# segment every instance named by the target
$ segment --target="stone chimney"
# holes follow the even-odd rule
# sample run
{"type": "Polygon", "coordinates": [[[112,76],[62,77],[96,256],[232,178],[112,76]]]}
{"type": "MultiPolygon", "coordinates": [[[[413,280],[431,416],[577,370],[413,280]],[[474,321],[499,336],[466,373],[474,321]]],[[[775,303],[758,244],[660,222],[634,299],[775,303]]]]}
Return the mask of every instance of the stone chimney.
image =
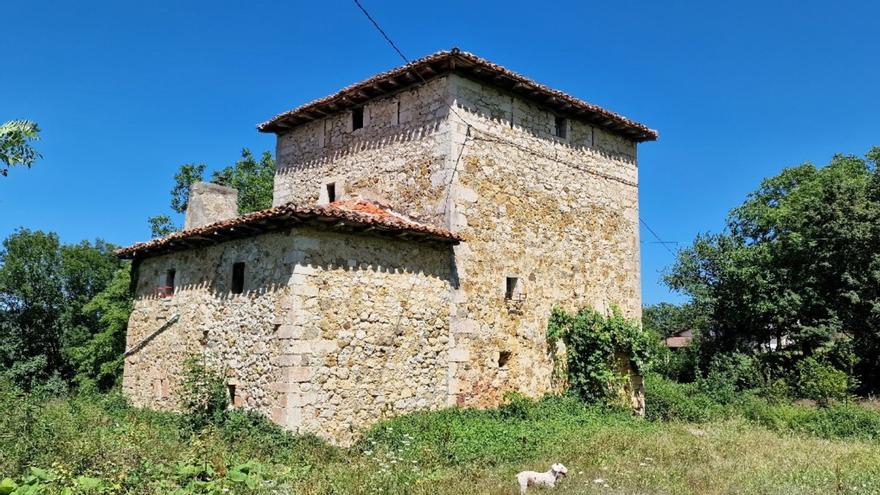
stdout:
{"type": "Polygon", "coordinates": [[[189,192],[189,198],[185,216],[184,231],[235,217],[237,216],[237,199],[238,193],[236,189],[212,183],[198,182],[191,185],[189,192]]]}

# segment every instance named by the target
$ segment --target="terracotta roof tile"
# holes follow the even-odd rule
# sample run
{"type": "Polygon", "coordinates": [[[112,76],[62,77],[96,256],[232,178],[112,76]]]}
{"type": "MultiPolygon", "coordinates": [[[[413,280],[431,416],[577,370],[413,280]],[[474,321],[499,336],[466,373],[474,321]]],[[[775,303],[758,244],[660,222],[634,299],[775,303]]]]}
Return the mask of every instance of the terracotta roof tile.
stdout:
{"type": "Polygon", "coordinates": [[[593,104],[548,87],[499,65],[470,53],[453,48],[449,51],[440,51],[347,87],[331,95],[316,100],[280,114],[257,126],[260,131],[280,133],[291,127],[358,105],[370,100],[422,82],[422,78],[429,79],[438,75],[452,72],[461,73],[473,78],[484,80],[489,84],[502,87],[552,109],[558,113],[587,121],[597,126],[639,142],[657,140],[658,132],[642,124],[593,104]]]}
{"type": "Polygon", "coordinates": [[[132,245],[115,251],[116,255],[123,258],[140,258],[214,244],[225,241],[298,226],[322,226],[326,228],[355,232],[368,232],[380,235],[387,234],[449,244],[457,244],[462,238],[447,230],[420,222],[395,212],[386,205],[362,199],[351,199],[318,206],[300,206],[290,203],[196,228],[173,233],[165,237],[132,245]]]}

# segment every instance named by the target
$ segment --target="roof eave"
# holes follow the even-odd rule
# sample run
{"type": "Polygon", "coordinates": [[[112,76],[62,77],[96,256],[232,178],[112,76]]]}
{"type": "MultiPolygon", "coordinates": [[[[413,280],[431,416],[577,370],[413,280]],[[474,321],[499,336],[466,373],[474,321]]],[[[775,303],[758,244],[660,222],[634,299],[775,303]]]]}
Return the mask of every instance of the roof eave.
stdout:
{"type": "Polygon", "coordinates": [[[605,109],[546,86],[475,55],[454,49],[450,51],[441,51],[349,86],[334,94],[306,104],[278,115],[256,127],[259,131],[279,134],[299,125],[363,104],[373,99],[391,94],[431,78],[450,73],[456,73],[495,85],[546,107],[559,114],[582,120],[637,142],[654,141],[659,137],[657,131],[605,109]]]}

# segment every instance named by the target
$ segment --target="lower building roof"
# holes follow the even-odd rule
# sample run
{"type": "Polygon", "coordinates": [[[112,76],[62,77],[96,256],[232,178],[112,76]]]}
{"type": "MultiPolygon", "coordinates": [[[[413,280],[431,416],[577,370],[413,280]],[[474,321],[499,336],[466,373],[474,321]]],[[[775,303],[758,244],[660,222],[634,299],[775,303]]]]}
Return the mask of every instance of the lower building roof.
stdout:
{"type": "Polygon", "coordinates": [[[290,203],[196,228],[176,232],[164,237],[118,249],[115,253],[119,258],[136,259],[211,245],[226,241],[294,227],[318,227],[347,232],[384,236],[445,244],[457,244],[463,239],[453,232],[421,222],[392,211],[388,206],[375,201],[360,199],[349,199],[318,206],[300,206],[290,203]]]}

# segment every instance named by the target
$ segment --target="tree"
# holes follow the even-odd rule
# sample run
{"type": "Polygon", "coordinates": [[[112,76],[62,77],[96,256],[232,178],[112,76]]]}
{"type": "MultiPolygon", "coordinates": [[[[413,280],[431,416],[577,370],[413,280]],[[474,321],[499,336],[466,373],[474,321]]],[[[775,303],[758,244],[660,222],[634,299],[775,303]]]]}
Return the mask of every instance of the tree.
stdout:
{"type": "Polygon", "coordinates": [[[122,373],[127,324],[133,305],[130,288],[130,267],[126,266],[117,270],[109,284],[89,301],[81,310],[83,316],[96,323],[87,339],[79,345],[70,347],[69,354],[71,364],[75,371],[75,380],[81,387],[94,388],[105,390],[112,388],[117,382],[122,373]]]}
{"type": "MultiPolygon", "coordinates": [[[[238,192],[238,213],[243,214],[268,208],[272,206],[275,162],[269,150],[263,153],[259,161],[255,159],[250,150],[244,147],[241,152],[241,158],[232,165],[212,172],[211,182],[235,188],[238,192]]],[[[178,213],[185,213],[188,203],[191,184],[205,180],[206,165],[202,163],[183,164],[174,177],[174,185],[171,191],[171,209],[178,213]]],[[[153,238],[161,237],[179,229],[167,214],[148,218],[153,238]]]]}
{"type": "Polygon", "coordinates": [[[177,228],[171,219],[168,215],[159,215],[148,218],[148,222],[150,226],[151,234],[151,238],[158,238],[166,236],[174,232],[177,228]]]}
{"type": "Polygon", "coordinates": [[[248,148],[244,148],[241,153],[241,158],[233,165],[213,173],[212,182],[238,189],[238,214],[244,214],[272,207],[275,167],[275,162],[270,151],[265,151],[258,162],[248,148]]]}
{"type": "Polygon", "coordinates": [[[21,386],[29,388],[53,377],[68,379],[73,375],[70,350],[87,342],[98,327],[99,315],[83,313],[83,307],[105,288],[122,264],[112,253],[113,247],[99,240],[93,244],[86,242],[73,245],[62,245],[55,234],[21,229],[9,236],[3,243],[0,257],[0,369],[21,386]]]}
{"type": "Polygon", "coordinates": [[[874,148],[865,159],[837,154],[825,168],[807,164],[784,169],[779,175],[766,179],[741,205],[730,212],[725,233],[700,235],[689,248],[682,251],[665,278],[670,287],[689,295],[695,308],[709,315],[712,328],[711,343],[718,352],[754,352],[756,346],[769,343],[771,339],[791,341],[791,346],[777,351],[793,354],[795,359],[817,355],[833,355],[845,340],[852,339],[858,358],[857,370],[864,385],[878,387],[880,375],[880,176],[876,167],[880,149],[874,148]]]}
{"type": "Polygon", "coordinates": [[[175,182],[174,186],[171,191],[171,209],[178,213],[185,213],[188,204],[189,194],[189,190],[193,183],[204,181],[205,164],[202,163],[198,164],[185,164],[181,166],[174,178],[175,182]]]}
{"type": "Polygon", "coordinates": [[[698,330],[707,328],[707,316],[699,311],[695,305],[688,303],[677,305],[664,302],[643,307],[642,323],[645,330],[652,332],[662,339],[684,330],[698,330]]]}
{"type": "Polygon", "coordinates": [[[39,128],[36,123],[25,120],[14,120],[0,124],[0,175],[7,176],[10,166],[23,165],[29,168],[41,156],[31,144],[31,142],[39,139],[39,128]]]}

